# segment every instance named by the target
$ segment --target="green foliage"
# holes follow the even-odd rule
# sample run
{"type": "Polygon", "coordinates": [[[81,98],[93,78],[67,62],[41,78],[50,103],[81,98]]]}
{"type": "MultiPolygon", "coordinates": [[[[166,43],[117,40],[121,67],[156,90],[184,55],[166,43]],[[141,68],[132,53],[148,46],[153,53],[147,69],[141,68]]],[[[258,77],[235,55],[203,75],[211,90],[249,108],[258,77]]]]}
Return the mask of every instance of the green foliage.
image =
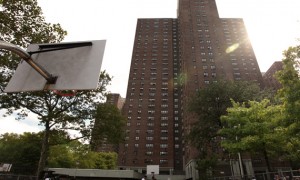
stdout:
{"type": "Polygon", "coordinates": [[[92,128],[93,129],[92,133],[91,146],[93,150],[96,150],[98,146],[101,146],[103,142],[116,145],[120,143],[123,139],[124,135],[124,129],[123,127],[125,126],[126,120],[122,115],[119,109],[114,105],[109,104],[105,103],[106,104],[99,104],[97,107],[96,112],[94,117],[95,121],[92,128]]]}
{"type": "Polygon", "coordinates": [[[40,153],[41,139],[42,139],[41,134],[29,133],[25,133],[21,135],[11,133],[11,134],[7,133],[0,136],[0,162],[3,163],[8,163],[12,164],[12,167],[11,172],[18,174],[26,174],[31,175],[35,173],[38,165],[38,162],[40,153]]]}
{"type": "MultiPolygon", "coordinates": [[[[205,161],[199,164],[198,169],[204,169],[208,170],[213,167],[199,167],[202,165],[215,165],[215,159],[214,154],[220,156],[216,159],[222,159],[225,154],[220,147],[219,134],[217,133],[220,128],[222,128],[223,124],[220,119],[221,115],[226,115],[226,109],[231,106],[231,98],[239,102],[243,102],[254,99],[261,96],[262,94],[258,85],[253,83],[245,82],[219,81],[216,83],[211,84],[204,88],[199,90],[196,96],[197,97],[193,97],[189,104],[189,111],[195,114],[198,119],[193,125],[190,132],[187,137],[187,140],[198,150],[199,154],[199,162],[205,161]],[[221,152],[223,153],[214,153],[217,151],[221,152]]],[[[205,174],[204,170],[202,175],[206,175],[205,174]]]]}
{"type": "Polygon", "coordinates": [[[278,73],[277,77],[282,85],[282,89],[279,92],[279,96],[282,100],[287,113],[286,116],[286,122],[289,124],[294,122],[299,124],[300,120],[300,85],[299,74],[300,46],[295,46],[297,47],[291,47],[283,53],[285,58],[283,60],[283,70],[278,73]]]}
{"type": "Polygon", "coordinates": [[[221,144],[228,152],[235,154],[239,152],[249,152],[253,154],[259,154],[264,157],[269,171],[272,169],[269,162],[269,157],[276,157],[274,158],[282,157],[285,151],[286,133],[286,129],[279,126],[284,116],[283,109],[281,105],[271,105],[269,100],[265,99],[260,102],[253,101],[249,101],[246,107],[245,103],[237,103],[233,101],[233,108],[227,108],[228,114],[221,117],[223,123],[226,124],[219,132],[219,133],[224,139],[221,144]]]}
{"type": "Polygon", "coordinates": [[[209,171],[213,170],[211,169],[217,165],[217,156],[212,155],[210,156],[208,158],[208,156],[201,158],[197,159],[196,162],[197,167],[196,165],[196,167],[199,171],[199,180],[206,180],[211,176],[211,172],[209,171]]]}
{"type": "Polygon", "coordinates": [[[63,144],[55,145],[50,147],[50,151],[48,161],[48,167],[63,168],[69,168],[76,167],[76,162],[77,158],[74,156],[74,152],[76,152],[76,149],[80,147],[77,146],[82,146],[80,145],[82,144],[77,141],[73,141],[67,144],[63,144]]]}
{"type": "Polygon", "coordinates": [[[249,101],[247,106],[243,103],[237,103],[233,101],[233,107],[227,109],[228,114],[221,117],[223,124],[227,124],[219,132],[220,135],[226,139],[222,141],[222,146],[228,151],[232,153],[245,152],[256,152],[258,151],[263,152],[266,148],[268,152],[269,151],[277,151],[281,149],[285,131],[284,129],[278,126],[283,117],[282,106],[279,105],[275,106],[270,104],[269,100],[266,99],[260,102],[253,101],[249,101]]]}
{"type": "Polygon", "coordinates": [[[83,144],[77,141],[72,141],[72,142],[62,145],[57,145],[50,148],[50,154],[48,163],[48,167],[59,168],[79,168],[100,169],[114,169],[116,168],[117,160],[117,154],[112,152],[98,152],[90,151],[89,145],[83,144]]]}
{"type": "Polygon", "coordinates": [[[113,152],[106,152],[108,153],[102,152],[98,152],[97,155],[97,157],[95,165],[96,165],[95,168],[100,169],[115,169],[117,166],[117,154],[113,152]]]}
{"type": "MultiPolygon", "coordinates": [[[[70,137],[62,132],[55,131],[50,138],[50,142],[51,144],[49,157],[47,163],[47,167],[60,168],[86,168],[109,169],[115,169],[117,162],[117,154],[112,152],[96,152],[90,151],[90,146],[86,144],[83,144],[78,141],[70,141],[70,137]]],[[[38,167],[39,157],[41,150],[40,148],[43,137],[42,138],[42,133],[24,133],[21,135],[10,133],[12,134],[7,133],[0,136],[0,163],[8,163],[12,164],[12,173],[33,175],[36,171],[38,167]]]]}
{"type": "Polygon", "coordinates": [[[293,47],[289,47],[286,51],[283,52],[284,57],[282,61],[283,63],[283,70],[278,73],[277,77],[282,85],[282,89],[280,89],[278,95],[283,103],[284,110],[285,114],[284,118],[281,122],[281,126],[286,129],[287,143],[286,148],[288,151],[287,153],[292,161],[296,161],[296,162],[300,160],[300,144],[299,140],[300,134],[300,81],[299,77],[300,61],[300,46],[293,47]]]}
{"type": "Polygon", "coordinates": [[[260,88],[255,84],[247,82],[231,82],[219,81],[208,86],[198,91],[197,96],[192,99],[189,105],[189,110],[197,115],[198,121],[194,124],[192,129],[189,135],[189,139],[194,146],[198,149],[204,148],[214,137],[218,136],[217,132],[222,126],[220,119],[221,115],[226,114],[226,109],[231,106],[231,98],[239,102],[244,102],[253,99],[255,99],[256,95],[260,93],[260,88]]]}

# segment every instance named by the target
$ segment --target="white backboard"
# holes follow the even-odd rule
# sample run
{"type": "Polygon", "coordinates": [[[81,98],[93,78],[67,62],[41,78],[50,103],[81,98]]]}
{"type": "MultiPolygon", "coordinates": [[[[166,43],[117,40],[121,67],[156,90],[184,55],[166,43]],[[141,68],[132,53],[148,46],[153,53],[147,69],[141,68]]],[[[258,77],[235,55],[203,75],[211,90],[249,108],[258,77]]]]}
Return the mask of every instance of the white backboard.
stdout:
{"type": "Polygon", "coordinates": [[[159,165],[147,165],[147,173],[146,171],[147,175],[155,174],[156,175],[160,174],[159,173],[159,165]]]}
{"type": "Polygon", "coordinates": [[[31,56],[34,62],[38,63],[41,66],[50,74],[57,77],[56,83],[49,85],[44,77],[43,77],[25,61],[21,61],[15,73],[11,79],[4,92],[42,91],[40,90],[89,90],[97,88],[106,41],[107,40],[94,40],[96,41],[74,42],[70,42],[54,44],[32,44],[27,48],[27,52],[31,52],[58,49],[54,51],[36,53],[31,56]],[[92,45],[66,49],[59,49],[81,44],[90,44],[92,45]]]}

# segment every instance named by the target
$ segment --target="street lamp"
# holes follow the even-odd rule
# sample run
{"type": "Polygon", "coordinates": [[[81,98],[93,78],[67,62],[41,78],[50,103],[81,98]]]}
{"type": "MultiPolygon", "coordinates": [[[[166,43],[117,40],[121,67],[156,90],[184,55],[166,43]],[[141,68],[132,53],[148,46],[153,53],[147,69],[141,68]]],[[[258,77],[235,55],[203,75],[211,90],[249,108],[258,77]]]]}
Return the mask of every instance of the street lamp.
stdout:
{"type": "MultiPolygon", "coordinates": [[[[244,171],[243,168],[241,155],[239,151],[238,154],[239,164],[241,176],[243,179],[244,175],[244,171]]],[[[240,127],[240,123],[238,126],[234,126],[234,128],[239,128],[240,127]]],[[[236,141],[238,141],[238,137],[236,135],[236,141]]]]}

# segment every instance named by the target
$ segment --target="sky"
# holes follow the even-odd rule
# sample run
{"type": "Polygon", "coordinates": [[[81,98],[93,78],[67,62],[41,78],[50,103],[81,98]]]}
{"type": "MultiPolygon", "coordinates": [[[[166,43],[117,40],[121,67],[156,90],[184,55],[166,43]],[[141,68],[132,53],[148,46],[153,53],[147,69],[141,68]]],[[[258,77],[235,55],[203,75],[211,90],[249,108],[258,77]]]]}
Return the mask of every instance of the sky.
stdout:
{"type": "MultiPolygon", "coordinates": [[[[131,57],[136,25],[138,18],[176,18],[177,8],[177,0],[71,0],[38,0],[38,3],[41,7],[47,23],[58,23],[69,33],[65,38],[64,42],[95,40],[107,40],[101,70],[105,70],[113,77],[112,84],[108,89],[113,93],[119,93],[122,97],[126,96],[127,85],[130,67],[131,57]]],[[[261,71],[264,72],[271,66],[274,61],[278,61],[282,59],[282,51],[291,45],[296,44],[296,38],[300,38],[300,0],[216,0],[220,18],[243,18],[261,71]]],[[[42,129],[38,126],[38,121],[34,115],[30,115],[26,120],[16,121],[13,115],[5,118],[0,117],[0,134],[7,132],[12,132],[21,133],[25,131],[37,132],[42,129]]]]}

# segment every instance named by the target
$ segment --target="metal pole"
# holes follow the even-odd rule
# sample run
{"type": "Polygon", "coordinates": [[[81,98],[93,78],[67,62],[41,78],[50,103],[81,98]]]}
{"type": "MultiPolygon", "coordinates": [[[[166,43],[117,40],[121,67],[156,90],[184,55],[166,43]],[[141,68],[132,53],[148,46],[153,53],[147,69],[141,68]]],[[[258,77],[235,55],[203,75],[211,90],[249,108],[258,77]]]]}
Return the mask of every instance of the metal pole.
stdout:
{"type": "Polygon", "coordinates": [[[242,178],[244,178],[244,174],[242,162],[240,153],[238,153],[238,155],[240,167],[241,174],[242,178]]]}
{"type": "Polygon", "coordinates": [[[5,49],[10,51],[16,54],[24,60],[34,69],[47,80],[48,84],[54,84],[56,81],[57,77],[54,77],[38,64],[32,60],[31,56],[25,51],[17,46],[13,44],[7,42],[1,41],[0,42],[0,49],[5,49]]]}

